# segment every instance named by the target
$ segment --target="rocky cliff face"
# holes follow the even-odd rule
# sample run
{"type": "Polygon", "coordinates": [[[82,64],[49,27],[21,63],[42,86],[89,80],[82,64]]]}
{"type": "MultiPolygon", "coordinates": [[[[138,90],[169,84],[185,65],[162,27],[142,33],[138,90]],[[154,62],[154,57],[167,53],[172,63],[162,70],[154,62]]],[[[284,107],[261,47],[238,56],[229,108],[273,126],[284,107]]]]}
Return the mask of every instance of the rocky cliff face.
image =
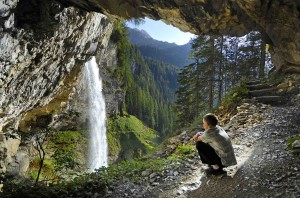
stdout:
{"type": "MultiPolygon", "coordinates": [[[[15,0],[5,1],[1,0],[0,5],[0,130],[0,173],[5,172],[7,167],[18,172],[23,173],[28,165],[28,151],[22,138],[13,132],[18,131],[22,134],[37,132],[51,125],[58,129],[68,128],[73,124],[63,122],[63,115],[68,115],[69,108],[75,111],[85,108],[78,99],[84,87],[80,85],[82,65],[91,57],[95,55],[101,68],[102,77],[105,82],[105,95],[109,113],[117,114],[119,102],[124,96],[118,89],[119,84],[110,78],[116,65],[116,52],[113,44],[109,40],[113,25],[107,17],[114,19],[147,16],[154,19],[159,19],[178,27],[183,30],[198,33],[242,35],[251,30],[259,30],[264,33],[266,42],[270,44],[273,61],[277,68],[285,72],[300,73],[300,24],[299,19],[300,5],[299,1],[283,0],[269,0],[265,1],[253,0],[234,0],[230,1],[218,0],[195,0],[191,1],[175,0],[164,1],[154,0],[149,1],[137,0],[58,0],[59,4],[50,0],[15,0]],[[70,5],[79,8],[65,7],[70,5]],[[86,11],[95,11],[100,13],[90,12],[86,11]]],[[[84,126],[84,117],[81,122],[84,126]]]]}
{"type": "Polygon", "coordinates": [[[112,18],[119,18],[142,17],[147,16],[154,19],[160,19],[183,30],[195,33],[214,34],[227,34],[240,36],[252,30],[260,30],[265,36],[265,40],[271,47],[271,51],[273,62],[276,65],[277,69],[287,73],[300,73],[300,22],[299,18],[300,12],[300,2],[291,0],[268,0],[264,1],[256,0],[233,0],[229,1],[221,0],[195,0],[191,1],[181,0],[170,0],[166,1],[156,0],[147,1],[143,0],[72,0],[59,0],[67,5],[73,5],[85,10],[98,11],[103,13],[112,18]]]}
{"type": "MultiPolygon", "coordinates": [[[[84,88],[81,83],[81,73],[84,63],[92,56],[96,56],[97,61],[101,67],[101,75],[107,83],[104,88],[106,99],[108,114],[115,114],[118,110],[118,102],[122,100],[123,94],[117,91],[119,86],[110,76],[116,65],[116,47],[109,39],[113,30],[113,24],[104,14],[83,11],[72,7],[67,8],[60,4],[52,1],[22,0],[18,1],[0,1],[0,107],[0,174],[7,171],[23,174],[28,166],[29,151],[28,146],[29,142],[25,142],[22,134],[36,133],[50,126],[57,129],[69,129],[72,124],[78,120],[68,118],[69,122],[65,122],[64,115],[68,114],[70,109],[74,111],[82,111],[83,106],[77,104],[85,99],[80,94],[84,88]]],[[[84,124],[85,116],[81,115],[80,122],[84,124]]]]}

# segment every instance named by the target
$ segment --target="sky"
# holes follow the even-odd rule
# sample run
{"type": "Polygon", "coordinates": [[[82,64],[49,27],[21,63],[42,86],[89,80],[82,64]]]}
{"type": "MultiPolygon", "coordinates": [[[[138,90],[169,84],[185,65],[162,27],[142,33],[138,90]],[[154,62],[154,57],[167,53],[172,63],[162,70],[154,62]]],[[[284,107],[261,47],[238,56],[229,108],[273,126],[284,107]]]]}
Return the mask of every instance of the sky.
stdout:
{"type": "Polygon", "coordinates": [[[146,31],[153,39],[161,41],[165,41],[171,43],[175,43],[179,45],[183,45],[189,42],[192,37],[196,36],[188,32],[183,32],[174,26],[168,25],[161,21],[155,21],[151,19],[147,18],[145,18],[145,22],[143,24],[136,26],[132,23],[127,23],[128,26],[132,28],[142,29],[146,31]]]}

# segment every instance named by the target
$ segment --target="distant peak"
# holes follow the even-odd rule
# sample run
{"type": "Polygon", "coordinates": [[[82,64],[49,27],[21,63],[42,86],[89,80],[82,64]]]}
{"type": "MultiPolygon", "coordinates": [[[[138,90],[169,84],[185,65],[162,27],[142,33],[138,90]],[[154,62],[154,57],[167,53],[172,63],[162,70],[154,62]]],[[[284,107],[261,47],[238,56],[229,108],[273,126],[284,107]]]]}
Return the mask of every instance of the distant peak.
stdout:
{"type": "Polygon", "coordinates": [[[154,39],[148,34],[149,33],[144,30],[141,30],[137,28],[131,29],[133,28],[130,28],[131,30],[136,31],[142,34],[143,36],[144,37],[150,39],[154,39]]]}

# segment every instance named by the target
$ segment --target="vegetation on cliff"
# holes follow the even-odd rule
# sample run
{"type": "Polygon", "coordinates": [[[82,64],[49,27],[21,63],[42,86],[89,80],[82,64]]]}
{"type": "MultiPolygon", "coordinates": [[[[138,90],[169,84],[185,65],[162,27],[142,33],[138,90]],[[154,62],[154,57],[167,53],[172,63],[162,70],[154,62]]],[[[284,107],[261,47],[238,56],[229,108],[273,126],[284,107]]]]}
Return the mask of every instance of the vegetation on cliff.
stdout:
{"type": "Polygon", "coordinates": [[[110,186],[130,182],[141,185],[146,182],[143,174],[147,173],[148,174],[162,172],[166,170],[171,170],[181,165],[183,161],[184,161],[195,156],[191,154],[191,146],[180,146],[173,154],[167,157],[154,158],[152,157],[146,157],[124,161],[118,164],[113,164],[106,168],[104,167],[99,169],[93,173],[84,173],[69,181],[59,181],[58,183],[47,185],[44,183],[34,186],[31,180],[27,180],[25,179],[16,181],[12,180],[6,183],[2,195],[5,197],[50,197],[81,197],[102,196],[106,195],[107,191],[110,186]]]}
{"type": "Polygon", "coordinates": [[[156,143],[157,133],[156,131],[144,125],[140,120],[135,117],[131,115],[125,116],[120,116],[110,119],[108,123],[107,129],[108,133],[107,133],[109,149],[110,156],[113,158],[113,161],[120,162],[124,160],[141,157],[152,151],[157,145],[156,143]]]}
{"type": "Polygon", "coordinates": [[[43,136],[44,141],[39,147],[35,147],[38,151],[42,149],[45,151],[45,158],[41,165],[41,157],[35,157],[30,164],[30,172],[28,173],[31,178],[37,181],[39,180],[45,182],[55,183],[66,177],[67,174],[71,172],[75,172],[79,170],[79,167],[84,167],[85,157],[86,153],[83,152],[87,149],[87,144],[86,131],[51,131],[46,134],[39,134],[39,136],[43,136]],[[39,170],[42,165],[41,171],[39,176],[39,170]]]}
{"type": "Polygon", "coordinates": [[[159,61],[143,57],[137,48],[133,46],[129,43],[128,34],[127,30],[122,23],[118,23],[112,36],[113,41],[118,45],[118,61],[119,65],[114,76],[124,81],[123,91],[127,94],[123,106],[122,111],[123,115],[127,113],[135,116],[142,121],[147,126],[157,131],[160,139],[162,139],[173,131],[173,129],[175,118],[175,114],[172,110],[172,105],[175,98],[175,91],[177,87],[177,81],[176,83],[178,67],[169,65],[159,61]]]}

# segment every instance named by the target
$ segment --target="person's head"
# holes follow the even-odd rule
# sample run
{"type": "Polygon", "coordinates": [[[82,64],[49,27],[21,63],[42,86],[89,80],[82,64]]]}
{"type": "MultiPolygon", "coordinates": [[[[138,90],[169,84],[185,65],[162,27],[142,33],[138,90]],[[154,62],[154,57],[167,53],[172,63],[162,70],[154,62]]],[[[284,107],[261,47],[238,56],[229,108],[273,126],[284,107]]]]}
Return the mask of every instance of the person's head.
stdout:
{"type": "Polygon", "coordinates": [[[218,124],[218,120],[217,116],[211,113],[207,114],[206,114],[203,119],[203,128],[206,130],[210,128],[214,127],[218,124]]]}

